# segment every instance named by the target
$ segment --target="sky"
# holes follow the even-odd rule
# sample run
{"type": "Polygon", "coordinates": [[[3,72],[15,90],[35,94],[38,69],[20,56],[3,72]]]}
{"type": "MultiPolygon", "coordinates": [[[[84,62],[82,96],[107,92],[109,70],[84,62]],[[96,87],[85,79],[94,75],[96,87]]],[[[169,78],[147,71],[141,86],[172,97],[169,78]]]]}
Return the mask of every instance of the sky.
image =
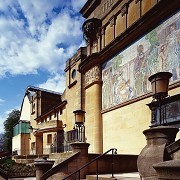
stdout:
{"type": "Polygon", "coordinates": [[[86,2],[88,0],[0,0],[0,133],[4,132],[3,123],[6,119],[9,113],[14,109],[20,109],[23,98],[25,93],[25,89],[30,85],[58,92],[63,93],[65,86],[65,76],[64,71],[65,67],[65,63],[68,58],[72,57],[79,47],[85,46],[82,33],[82,25],[84,20],[79,11],[86,2]]]}

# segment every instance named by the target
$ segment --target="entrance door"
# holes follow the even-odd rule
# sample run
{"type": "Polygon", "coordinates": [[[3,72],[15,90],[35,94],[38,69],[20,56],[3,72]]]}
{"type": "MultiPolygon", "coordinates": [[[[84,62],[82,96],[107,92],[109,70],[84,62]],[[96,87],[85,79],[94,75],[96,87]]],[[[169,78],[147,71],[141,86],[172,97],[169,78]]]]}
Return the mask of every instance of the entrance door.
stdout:
{"type": "Polygon", "coordinates": [[[38,135],[40,136],[36,136],[36,154],[43,154],[43,135],[38,135]]]}

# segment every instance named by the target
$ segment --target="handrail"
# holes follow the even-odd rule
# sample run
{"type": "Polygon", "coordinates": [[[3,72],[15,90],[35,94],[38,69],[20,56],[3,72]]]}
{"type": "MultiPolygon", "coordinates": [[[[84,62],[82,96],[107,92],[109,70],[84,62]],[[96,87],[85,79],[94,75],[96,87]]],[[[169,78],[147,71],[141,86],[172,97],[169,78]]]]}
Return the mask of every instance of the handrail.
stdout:
{"type": "Polygon", "coordinates": [[[101,155],[100,155],[94,159],[83,166],[69,175],[62,180],[64,180],[68,179],[68,178],[77,173],[78,173],[79,177],[79,180],[80,180],[80,171],[89,165],[96,161],[96,167],[97,173],[96,171],[97,178],[98,180],[98,161],[101,157],[105,155],[111,151],[112,151],[112,177],[110,178],[114,178],[114,155],[117,154],[117,149],[115,148],[111,148],[111,149],[107,151],[101,155]]]}

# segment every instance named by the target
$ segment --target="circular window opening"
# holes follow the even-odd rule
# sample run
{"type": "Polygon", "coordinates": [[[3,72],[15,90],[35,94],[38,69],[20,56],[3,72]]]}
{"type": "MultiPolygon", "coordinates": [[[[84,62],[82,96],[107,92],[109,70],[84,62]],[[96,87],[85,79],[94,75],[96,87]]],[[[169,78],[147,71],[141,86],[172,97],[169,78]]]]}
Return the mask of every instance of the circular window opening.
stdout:
{"type": "Polygon", "coordinates": [[[74,79],[76,75],[76,71],[75,68],[72,72],[72,78],[74,79]]]}

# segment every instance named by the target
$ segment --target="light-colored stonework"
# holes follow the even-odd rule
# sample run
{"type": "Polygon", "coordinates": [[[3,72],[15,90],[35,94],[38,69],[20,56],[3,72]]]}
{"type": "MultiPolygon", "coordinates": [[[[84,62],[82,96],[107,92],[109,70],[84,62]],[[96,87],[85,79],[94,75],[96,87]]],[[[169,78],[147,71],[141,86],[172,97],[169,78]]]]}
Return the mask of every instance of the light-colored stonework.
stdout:
{"type": "Polygon", "coordinates": [[[89,70],[86,72],[85,77],[85,86],[91,85],[90,84],[101,80],[101,70],[99,66],[95,66],[93,67],[89,70]]]}
{"type": "MultiPolygon", "coordinates": [[[[80,64],[80,68],[85,74],[86,90],[85,98],[86,124],[86,131],[87,141],[91,144],[89,148],[90,152],[95,152],[95,142],[103,142],[103,152],[113,147],[118,148],[118,153],[126,154],[139,154],[141,150],[146,144],[142,131],[151,125],[151,112],[147,104],[152,101],[151,94],[151,87],[148,78],[151,74],[161,71],[170,71],[175,75],[171,81],[171,86],[170,95],[175,95],[179,93],[179,67],[171,63],[171,57],[175,55],[174,59],[178,64],[178,54],[173,51],[170,47],[172,42],[168,40],[170,36],[170,26],[179,22],[179,13],[175,14],[173,13],[169,16],[163,19],[155,26],[150,18],[156,19],[151,15],[147,15],[150,10],[154,13],[152,9],[154,9],[160,1],[151,0],[113,1],[101,1],[95,8],[91,13],[87,12],[88,8],[92,8],[92,3],[86,6],[80,11],[89,22],[91,18],[99,18],[102,22],[102,26],[97,37],[97,41],[89,39],[89,43],[87,47],[87,61],[80,64]],[[167,65],[165,69],[164,63],[160,62],[161,48],[164,43],[167,47],[168,55],[165,60],[167,65]],[[101,67],[102,79],[102,85],[93,83],[100,80],[94,76],[94,69],[97,65],[101,67]],[[145,16],[149,16],[146,20],[146,26],[140,19],[145,16]],[[95,48],[94,43],[98,43],[98,48],[95,48]],[[160,22],[162,23],[159,27],[160,22]],[[142,61],[143,63],[139,66],[142,61]],[[102,134],[102,139],[100,140],[102,134]]],[[[178,38],[176,35],[174,47],[178,46],[178,38]]],[[[174,35],[179,32],[177,27],[174,35]]]]}

